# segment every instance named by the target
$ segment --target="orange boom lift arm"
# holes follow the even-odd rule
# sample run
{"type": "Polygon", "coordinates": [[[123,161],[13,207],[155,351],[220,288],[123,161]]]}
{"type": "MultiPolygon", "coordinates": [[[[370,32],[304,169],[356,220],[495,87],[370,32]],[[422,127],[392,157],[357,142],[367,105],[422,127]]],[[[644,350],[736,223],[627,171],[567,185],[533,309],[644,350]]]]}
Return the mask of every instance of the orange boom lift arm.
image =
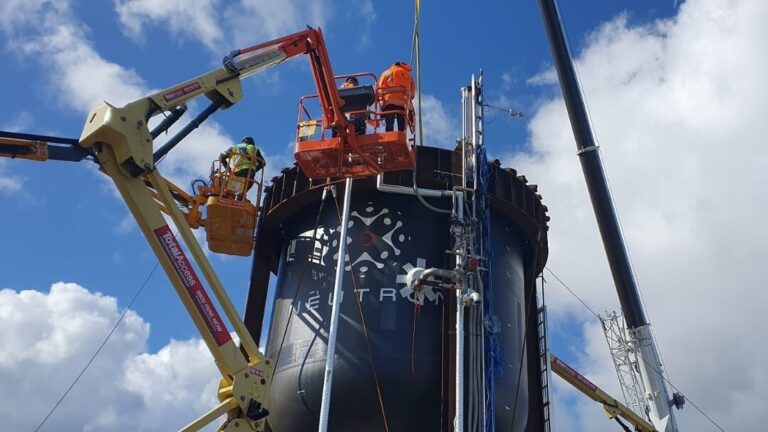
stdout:
{"type": "MultiPolygon", "coordinates": [[[[225,60],[225,64],[233,74],[239,72],[234,60],[240,56],[261,52],[274,47],[287,58],[302,54],[308,54],[322,114],[322,129],[332,131],[332,138],[315,140],[309,139],[297,139],[295,150],[295,159],[302,170],[310,178],[345,177],[358,177],[374,175],[386,171],[413,169],[415,165],[415,148],[403,132],[387,132],[356,135],[354,125],[347,117],[344,108],[345,102],[338,90],[321,29],[306,28],[306,30],[275,40],[232,52],[225,60]]],[[[377,123],[381,113],[365,111],[364,115],[373,117],[372,122],[377,123]]],[[[406,113],[402,114],[407,118],[412,117],[406,113]]],[[[297,128],[302,129],[301,121],[297,128]]],[[[371,90],[378,96],[378,92],[371,90]]]]}

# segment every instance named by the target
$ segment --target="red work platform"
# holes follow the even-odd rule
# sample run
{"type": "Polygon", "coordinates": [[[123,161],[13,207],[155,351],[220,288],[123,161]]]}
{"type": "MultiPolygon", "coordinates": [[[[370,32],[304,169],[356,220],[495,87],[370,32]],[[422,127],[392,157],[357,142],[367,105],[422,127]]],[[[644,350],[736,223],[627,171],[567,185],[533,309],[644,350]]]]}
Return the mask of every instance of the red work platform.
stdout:
{"type": "Polygon", "coordinates": [[[404,132],[394,131],[354,136],[359,152],[348,143],[342,145],[341,138],[330,138],[319,140],[297,141],[295,149],[295,158],[299,166],[308,178],[349,177],[361,177],[375,175],[382,172],[414,169],[416,165],[416,153],[414,147],[408,140],[404,132]]]}

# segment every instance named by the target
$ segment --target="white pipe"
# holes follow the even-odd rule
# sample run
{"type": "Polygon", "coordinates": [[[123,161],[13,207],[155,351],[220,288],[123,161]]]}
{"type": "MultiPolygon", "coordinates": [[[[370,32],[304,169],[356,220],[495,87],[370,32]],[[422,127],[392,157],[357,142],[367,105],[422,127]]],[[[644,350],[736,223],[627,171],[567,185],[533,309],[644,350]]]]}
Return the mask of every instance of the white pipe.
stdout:
{"type": "Polygon", "coordinates": [[[347,178],[345,184],[344,200],[339,242],[337,264],[335,276],[335,282],[327,347],[327,354],[323,389],[319,425],[318,432],[327,432],[328,426],[334,363],[342,287],[346,260],[346,248],[347,230],[351,197],[352,178],[347,178]]]}
{"type": "MultiPolygon", "coordinates": [[[[475,185],[476,191],[479,186],[479,174],[480,168],[478,165],[479,161],[477,157],[479,149],[483,149],[484,143],[484,110],[482,104],[482,99],[483,73],[481,68],[479,80],[476,83],[473,78],[474,93],[472,97],[475,110],[475,117],[473,121],[474,130],[473,135],[475,162],[475,185]]],[[[480,369],[482,392],[481,427],[484,431],[487,423],[486,401],[487,395],[485,391],[486,382],[485,357],[485,341],[484,334],[485,310],[482,306],[479,308],[480,320],[480,327],[479,331],[481,335],[479,339],[481,363],[480,364],[480,369]]],[[[472,211],[473,219],[476,219],[477,214],[477,209],[479,204],[472,195],[472,211]]],[[[477,251],[483,251],[483,236],[479,236],[480,240],[477,251]]],[[[486,295],[485,291],[481,288],[479,292],[481,296],[486,295]]],[[[480,280],[479,273],[476,280],[480,280]]]]}
{"type": "Polygon", "coordinates": [[[467,88],[462,86],[461,92],[462,114],[462,133],[461,137],[462,155],[462,187],[467,188],[466,170],[466,166],[467,158],[466,151],[467,135],[466,131],[467,127],[467,88]]]}
{"type": "MultiPolygon", "coordinates": [[[[383,173],[379,173],[376,178],[376,187],[378,191],[386,193],[392,193],[410,195],[416,195],[416,191],[411,187],[383,184],[383,173]]],[[[449,197],[453,195],[453,191],[449,190],[439,190],[419,188],[417,190],[422,197],[433,198],[449,197]]]]}
{"type": "Polygon", "coordinates": [[[456,295],[457,300],[456,307],[457,308],[456,315],[456,377],[455,386],[456,390],[455,419],[455,423],[454,428],[455,432],[464,432],[464,333],[463,329],[464,325],[464,302],[462,290],[457,290],[456,295]]]}
{"type": "MultiPolygon", "coordinates": [[[[456,366],[455,386],[456,390],[455,411],[455,419],[454,432],[464,432],[464,398],[465,394],[464,377],[464,352],[465,348],[464,337],[464,294],[466,290],[466,278],[462,271],[462,257],[456,254],[456,268],[455,272],[458,276],[458,289],[456,292],[456,356],[455,360],[456,366]]],[[[453,213],[459,223],[464,223],[464,211],[463,192],[457,192],[454,194],[453,207],[453,213]]],[[[455,239],[455,252],[459,253],[463,253],[466,246],[463,242],[463,229],[460,224],[457,228],[451,228],[455,239]]]]}
{"type": "Polygon", "coordinates": [[[476,126],[477,122],[476,109],[476,83],[474,74],[471,75],[471,91],[470,114],[471,118],[470,129],[472,146],[471,165],[473,177],[472,189],[477,188],[477,171],[478,171],[476,155],[478,146],[477,139],[477,133],[476,126]]]}

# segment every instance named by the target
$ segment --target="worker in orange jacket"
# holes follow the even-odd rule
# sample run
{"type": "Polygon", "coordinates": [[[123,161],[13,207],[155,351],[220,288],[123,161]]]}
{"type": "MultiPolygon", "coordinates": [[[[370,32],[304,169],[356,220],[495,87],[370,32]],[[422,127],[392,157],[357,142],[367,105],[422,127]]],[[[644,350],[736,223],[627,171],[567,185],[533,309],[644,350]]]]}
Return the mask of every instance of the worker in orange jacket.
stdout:
{"type": "MultiPolygon", "coordinates": [[[[415,92],[415,84],[411,74],[411,67],[407,64],[403,62],[395,62],[392,66],[381,74],[378,83],[378,89],[382,111],[406,111],[409,115],[409,119],[412,114],[412,102],[415,92]]],[[[394,130],[394,122],[397,118],[398,128],[399,131],[405,131],[405,119],[403,113],[392,113],[383,115],[385,123],[385,131],[389,132],[394,130]]]]}

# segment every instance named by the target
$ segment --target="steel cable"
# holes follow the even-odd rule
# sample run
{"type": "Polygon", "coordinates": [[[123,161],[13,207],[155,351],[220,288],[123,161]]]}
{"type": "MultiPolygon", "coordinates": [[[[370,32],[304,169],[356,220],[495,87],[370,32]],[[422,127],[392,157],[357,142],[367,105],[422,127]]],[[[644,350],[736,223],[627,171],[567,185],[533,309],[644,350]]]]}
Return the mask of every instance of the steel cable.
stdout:
{"type": "Polygon", "coordinates": [[[274,366],[272,372],[272,379],[273,379],[277,371],[280,358],[284,345],[287,334],[293,315],[292,311],[296,302],[303,280],[307,265],[310,262],[311,256],[314,252],[314,248],[318,229],[326,196],[326,191],[324,190],[317,213],[311,239],[311,244],[307,251],[305,259],[303,260],[298,279],[292,300],[290,304],[289,315],[285,325],[280,344],[279,344],[277,356],[274,360],[274,366]]]}
{"type": "MultiPolygon", "coordinates": [[[[385,431],[389,432],[388,422],[379,380],[377,370],[375,364],[367,326],[356,280],[357,279],[352,266],[351,254],[347,247],[345,260],[349,260],[350,264],[350,271],[354,294],[359,312],[368,354],[369,363],[371,368],[375,384],[380,410],[385,431]]],[[[340,225],[343,221],[342,213],[337,200],[334,199],[340,225]]],[[[340,239],[339,241],[346,241],[346,239],[340,239]]]]}
{"type": "Polygon", "coordinates": [[[131,307],[144,289],[157,269],[159,262],[156,262],[154,266],[145,279],[143,283],[129,302],[123,312],[118,319],[99,346],[73,381],[34,430],[34,432],[40,431],[46,422],[65,399],[102,350],[130,310],[131,307]]]}

